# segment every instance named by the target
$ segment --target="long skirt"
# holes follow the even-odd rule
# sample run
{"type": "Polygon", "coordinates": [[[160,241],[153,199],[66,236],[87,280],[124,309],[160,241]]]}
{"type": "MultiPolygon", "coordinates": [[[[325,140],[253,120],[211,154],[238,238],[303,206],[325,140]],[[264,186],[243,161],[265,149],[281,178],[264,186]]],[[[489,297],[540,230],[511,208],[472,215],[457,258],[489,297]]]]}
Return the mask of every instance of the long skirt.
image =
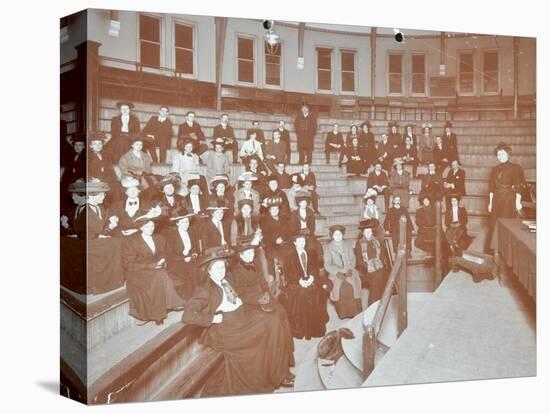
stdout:
{"type": "Polygon", "coordinates": [[[455,226],[451,226],[446,230],[445,234],[448,244],[451,250],[452,255],[457,256],[461,256],[463,251],[467,249],[473,241],[472,237],[468,235],[466,229],[461,226],[453,227],[455,226]]]}
{"type": "Polygon", "coordinates": [[[130,303],[130,315],[135,318],[144,321],[149,321],[162,322],[166,317],[168,311],[183,306],[184,300],[177,294],[172,281],[167,271],[163,269],[149,269],[146,270],[127,273],[127,291],[130,303]]]}
{"type": "Polygon", "coordinates": [[[88,257],[88,284],[87,288],[88,294],[101,294],[124,286],[124,271],[122,257],[122,241],[120,238],[112,237],[109,238],[89,240],[87,245],[88,257]]]}
{"type": "Polygon", "coordinates": [[[61,285],[66,288],[76,293],[86,295],[86,272],[87,258],[86,241],[75,237],[61,237],[60,242],[60,271],[61,285]]]}
{"type": "Polygon", "coordinates": [[[181,298],[187,300],[191,297],[195,287],[203,282],[199,279],[199,272],[194,261],[189,262],[185,262],[181,256],[176,259],[168,260],[168,265],[167,269],[173,281],[176,291],[181,298]]]}
{"type": "Polygon", "coordinates": [[[435,227],[418,227],[418,232],[414,243],[417,248],[433,255],[435,251],[435,247],[436,229],[435,227]]]}
{"type": "Polygon", "coordinates": [[[360,271],[363,288],[366,287],[369,289],[368,302],[369,307],[373,303],[381,299],[386,285],[388,275],[384,268],[373,272],[360,271]]]}
{"type": "Polygon", "coordinates": [[[298,339],[310,339],[314,337],[323,337],[326,332],[326,323],[328,322],[327,303],[327,295],[320,286],[314,284],[307,288],[303,288],[298,285],[288,285],[285,289],[286,296],[282,301],[286,308],[290,323],[293,336],[298,339]]]}
{"type": "Polygon", "coordinates": [[[352,285],[345,279],[340,285],[339,294],[339,299],[334,302],[335,308],[339,318],[342,319],[351,318],[355,316],[362,311],[362,306],[360,298],[354,298],[354,289],[352,285]]]}
{"type": "Polygon", "coordinates": [[[358,160],[348,159],[347,166],[347,173],[349,174],[353,174],[358,175],[365,174],[367,168],[366,163],[362,160],[358,160]]]}
{"type": "Polygon", "coordinates": [[[229,395],[272,392],[279,387],[282,381],[288,373],[289,367],[293,362],[293,342],[289,331],[288,324],[281,315],[284,310],[276,310],[272,312],[265,312],[256,307],[244,305],[232,312],[224,313],[222,323],[212,325],[206,329],[201,337],[201,343],[221,352],[224,360],[223,367],[209,378],[202,396],[229,395]]]}

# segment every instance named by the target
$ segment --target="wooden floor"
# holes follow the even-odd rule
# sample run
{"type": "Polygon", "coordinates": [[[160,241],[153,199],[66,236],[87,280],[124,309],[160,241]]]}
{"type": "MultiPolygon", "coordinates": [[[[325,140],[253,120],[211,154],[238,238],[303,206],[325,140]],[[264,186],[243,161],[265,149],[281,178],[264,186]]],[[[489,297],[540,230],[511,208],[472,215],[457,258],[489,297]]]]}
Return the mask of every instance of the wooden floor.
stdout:
{"type": "Polygon", "coordinates": [[[374,386],[518,377],[536,376],[536,342],[534,322],[510,289],[499,285],[498,280],[486,281],[475,284],[467,273],[457,272],[449,274],[424,308],[414,328],[406,330],[397,342],[386,354],[384,358],[362,386],[374,386]]]}

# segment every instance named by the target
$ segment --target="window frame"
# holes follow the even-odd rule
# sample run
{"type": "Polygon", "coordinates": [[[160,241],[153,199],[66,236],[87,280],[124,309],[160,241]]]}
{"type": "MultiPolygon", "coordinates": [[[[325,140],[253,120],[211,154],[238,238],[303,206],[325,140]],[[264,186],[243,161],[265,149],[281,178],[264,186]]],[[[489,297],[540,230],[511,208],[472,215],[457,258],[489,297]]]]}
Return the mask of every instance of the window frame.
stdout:
{"type": "Polygon", "coordinates": [[[396,96],[400,97],[405,96],[405,77],[406,73],[405,62],[405,50],[388,50],[386,58],[386,86],[387,96],[396,96]],[[401,92],[399,93],[394,92],[390,92],[390,57],[393,55],[397,55],[401,56],[401,92]]]}
{"type": "Polygon", "coordinates": [[[426,97],[428,94],[429,81],[428,72],[428,52],[423,50],[414,50],[416,51],[411,51],[410,56],[410,96],[417,97],[426,97]],[[413,62],[414,56],[424,56],[424,91],[420,93],[418,92],[414,92],[413,87],[414,81],[413,62]]]}
{"type": "Polygon", "coordinates": [[[178,19],[174,19],[172,27],[172,37],[173,41],[172,54],[173,68],[176,74],[179,76],[187,78],[196,79],[198,78],[198,60],[197,62],[198,54],[197,50],[198,48],[197,23],[186,20],[178,19]],[[184,48],[178,48],[176,45],[176,26],[179,25],[188,26],[192,28],[193,42],[192,48],[193,62],[193,73],[191,74],[180,72],[177,69],[177,62],[176,57],[177,53],[177,49],[188,50],[184,48]]]}
{"type": "Polygon", "coordinates": [[[501,85],[500,73],[501,61],[501,57],[498,49],[494,48],[485,48],[480,51],[480,63],[481,69],[480,74],[481,72],[480,79],[480,90],[482,95],[487,96],[496,96],[500,95],[501,85]],[[484,69],[485,61],[485,53],[496,53],[497,61],[497,69],[496,73],[497,89],[495,92],[487,91],[485,89],[485,84],[484,80],[485,76],[485,67],[484,69]]]}
{"type": "MultiPolygon", "coordinates": [[[[343,95],[356,96],[358,93],[358,87],[357,64],[357,55],[358,51],[355,49],[345,48],[341,48],[343,49],[339,49],[339,68],[338,66],[340,76],[339,87],[340,94],[343,95]],[[342,65],[342,57],[343,53],[351,53],[353,56],[353,61],[354,87],[353,91],[343,91],[343,85],[344,71],[342,65]]],[[[345,71],[346,73],[350,73],[350,71],[345,71]]]]}
{"type": "MultiPolygon", "coordinates": [[[[148,70],[158,70],[165,67],[165,37],[164,30],[165,24],[163,16],[160,14],[145,12],[136,12],[136,21],[137,31],[136,35],[137,45],[137,60],[142,68],[148,70]],[[145,65],[142,63],[141,48],[141,44],[142,40],[140,36],[140,31],[141,27],[140,22],[140,18],[142,15],[145,16],[155,18],[159,21],[159,67],[145,65]]],[[[156,43],[145,40],[147,42],[156,44],[156,43]]]]}
{"type": "Polygon", "coordinates": [[[262,57],[263,55],[263,84],[266,89],[283,90],[284,88],[284,57],[285,45],[283,41],[279,38],[278,42],[281,48],[281,52],[279,66],[280,76],[279,74],[280,84],[278,85],[267,84],[267,63],[265,51],[265,44],[266,42],[264,38],[262,38],[263,42],[262,57]]]}
{"type": "Polygon", "coordinates": [[[236,85],[248,87],[257,87],[258,83],[257,64],[257,37],[253,35],[244,33],[235,33],[235,81],[236,85]],[[253,66],[252,72],[253,78],[253,82],[248,82],[239,80],[239,62],[240,60],[238,50],[239,52],[239,38],[247,39],[252,40],[252,44],[253,60],[252,58],[253,66]]]}
{"type": "Polygon", "coordinates": [[[477,65],[476,58],[476,54],[474,49],[458,49],[457,52],[457,58],[456,60],[457,64],[456,75],[457,73],[456,80],[456,90],[459,96],[476,96],[478,88],[476,80],[477,76],[476,75],[476,69],[477,65]],[[464,92],[460,90],[461,82],[461,73],[460,69],[461,61],[461,54],[471,54],[472,56],[473,67],[472,70],[472,85],[473,87],[471,92],[464,92]]]}
{"type": "Polygon", "coordinates": [[[335,48],[331,46],[319,45],[315,45],[314,51],[315,55],[315,64],[314,68],[315,72],[315,89],[316,93],[333,94],[335,93],[335,77],[334,73],[335,71],[334,52],[335,48]],[[325,49],[330,50],[331,64],[330,72],[331,74],[331,89],[319,89],[319,70],[318,63],[319,65],[318,56],[318,49],[325,49]]]}

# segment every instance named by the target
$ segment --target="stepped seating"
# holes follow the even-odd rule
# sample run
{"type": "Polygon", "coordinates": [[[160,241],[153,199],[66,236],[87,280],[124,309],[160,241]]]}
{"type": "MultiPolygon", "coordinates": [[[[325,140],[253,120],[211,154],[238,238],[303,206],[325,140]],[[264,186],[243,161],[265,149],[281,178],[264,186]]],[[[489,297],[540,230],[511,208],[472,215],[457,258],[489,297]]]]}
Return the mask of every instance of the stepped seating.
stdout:
{"type": "MultiPolygon", "coordinates": [[[[163,326],[136,326],[134,320],[129,316],[127,299],[123,290],[97,300],[86,336],[84,321],[75,310],[75,303],[68,299],[61,305],[66,307],[62,333],[68,341],[62,354],[69,366],[80,375],[83,382],[93,386],[88,398],[93,403],[127,401],[133,398],[152,399],[178,398],[199,395],[201,386],[208,375],[220,362],[219,355],[211,350],[199,346],[197,340],[200,330],[180,323],[180,313],[172,313],[163,326]],[[85,371],[85,361],[81,357],[88,347],[89,373],[85,371]],[[82,337],[88,337],[85,344],[71,342],[82,337]]],[[[503,139],[514,147],[514,160],[525,168],[526,179],[535,179],[535,129],[533,120],[510,121],[456,121],[454,129],[459,137],[460,152],[467,172],[466,189],[468,195],[461,201],[470,214],[469,232],[476,237],[475,244],[482,245],[487,222],[487,182],[490,166],[496,163],[492,152],[495,144],[503,139]]],[[[320,117],[320,131],[315,140],[316,149],[313,156],[313,170],[317,177],[321,215],[317,220],[317,231],[323,243],[327,243],[328,227],[337,223],[346,225],[346,239],[356,239],[362,197],[366,189],[366,179],[345,179],[345,170],[337,167],[334,153],[330,165],[325,165],[322,147],[324,140],[323,133],[329,131],[333,122],[348,126],[354,121],[320,117]]],[[[264,131],[276,128],[280,119],[285,120],[291,133],[292,160],[297,161],[295,137],[293,130],[293,117],[287,116],[247,113],[230,113],[230,121],[238,138],[242,140],[253,119],[258,119],[264,131]]],[[[433,292],[433,266],[424,253],[413,248],[413,260],[421,261],[414,272],[409,272],[409,292],[433,292]]],[[[357,379],[357,369],[348,357],[340,363],[344,368],[336,367],[330,379],[326,377],[331,371],[320,373],[319,382],[329,388],[338,387],[338,370],[345,369],[356,374],[347,377],[357,379]]],[[[208,138],[219,119],[219,112],[197,109],[197,120],[208,138]]],[[[100,112],[100,130],[109,131],[111,117],[117,114],[114,101],[102,100],[100,112]]],[[[134,112],[144,126],[149,117],[157,113],[157,106],[137,104],[134,112]]],[[[178,123],[184,122],[185,108],[170,108],[176,136],[178,123]]],[[[411,181],[412,198],[409,210],[413,221],[420,179],[411,181]]],[[[387,130],[387,121],[371,121],[376,135],[387,130]]],[[[169,171],[170,165],[153,165],[154,173],[164,174],[169,171]]],[[[234,180],[243,169],[241,165],[234,165],[231,174],[234,180]]],[[[435,131],[443,128],[444,120],[431,121],[435,131]]],[[[299,165],[288,165],[287,172],[298,171],[299,165]]],[[[378,202],[381,208],[384,200],[380,196],[378,202]]],[[[426,170],[419,166],[419,175],[426,170]]],[[[415,121],[418,126],[425,121],[415,121]]]]}

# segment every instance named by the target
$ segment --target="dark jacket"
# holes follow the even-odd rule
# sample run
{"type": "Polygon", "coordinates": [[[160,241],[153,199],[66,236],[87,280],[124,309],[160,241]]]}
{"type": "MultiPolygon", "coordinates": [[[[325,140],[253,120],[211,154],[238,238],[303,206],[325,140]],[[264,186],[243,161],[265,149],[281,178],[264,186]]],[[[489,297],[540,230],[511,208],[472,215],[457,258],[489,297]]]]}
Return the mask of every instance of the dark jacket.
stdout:
{"type": "Polygon", "coordinates": [[[314,138],[317,131],[317,120],[315,116],[310,112],[306,118],[301,112],[296,118],[295,121],[295,129],[297,136],[297,138],[305,148],[313,148],[314,138]]]}
{"type": "MultiPolygon", "coordinates": [[[[200,237],[203,251],[209,248],[213,247],[217,247],[222,245],[222,238],[218,229],[214,224],[211,219],[207,219],[201,222],[201,230],[200,237]]],[[[223,229],[225,242],[229,245],[231,244],[230,226],[222,221],[222,227],[223,229]]]]}
{"type": "Polygon", "coordinates": [[[171,121],[167,117],[164,122],[159,122],[159,116],[152,116],[149,120],[144,128],[143,133],[146,135],[153,135],[154,139],[152,143],[153,146],[169,146],[172,135],[172,125],[171,121]]]}
{"type": "Polygon", "coordinates": [[[188,136],[191,136],[191,134],[195,134],[197,140],[200,141],[204,141],[205,137],[201,127],[197,122],[193,122],[193,126],[189,126],[187,122],[184,122],[178,126],[178,139],[188,136]]]}
{"type": "Polygon", "coordinates": [[[464,170],[459,168],[456,173],[451,169],[449,169],[445,182],[450,184],[454,184],[454,189],[452,188],[447,189],[447,192],[457,193],[461,196],[464,196],[466,194],[465,189],[465,177],[466,175],[464,170]]]}
{"type": "MultiPolygon", "coordinates": [[[[300,224],[301,218],[299,214],[300,209],[299,208],[295,210],[290,214],[289,226],[293,235],[301,228],[300,224]]],[[[309,229],[310,234],[314,234],[315,230],[315,214],[310,208],[306,208],[306,224],[308,231],[309,229]]]]}

